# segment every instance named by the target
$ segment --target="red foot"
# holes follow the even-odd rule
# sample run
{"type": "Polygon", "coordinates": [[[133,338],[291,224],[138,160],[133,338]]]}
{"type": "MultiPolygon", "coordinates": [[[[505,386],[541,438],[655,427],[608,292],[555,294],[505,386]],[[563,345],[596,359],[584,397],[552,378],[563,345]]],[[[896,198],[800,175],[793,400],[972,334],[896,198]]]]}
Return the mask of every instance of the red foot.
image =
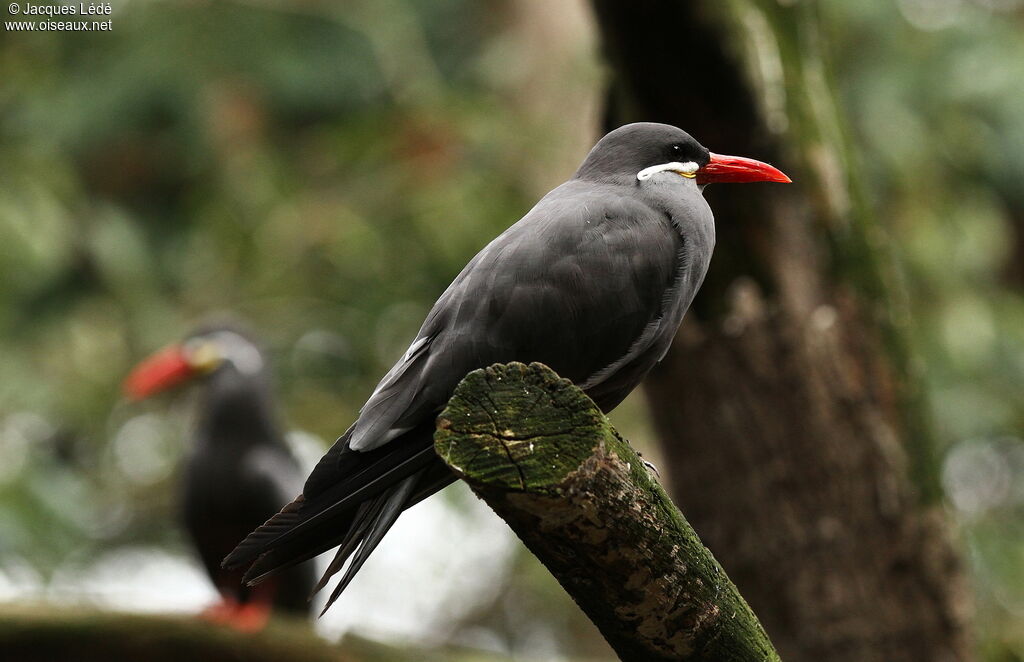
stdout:
{"type": "Polygon", "coordinates": [[[261,631],[266,625],[269,619],[271,608],[269,603],[261,602],[255,602],[240,604],[230,599],[224,599],[220,602],[214,604],[201,611],[199,618],[220,625],[228,626],[241,632],[252,633],[261,631]]]}
{"type": "Polygon", "coordinates": [[[240,606],[236,612],[234,618],[229,624],[239,631],[252,633],[261,631],[266,625],[269,619],[271,608],[270,603],[256,602],[252,602],[240,606]]]}

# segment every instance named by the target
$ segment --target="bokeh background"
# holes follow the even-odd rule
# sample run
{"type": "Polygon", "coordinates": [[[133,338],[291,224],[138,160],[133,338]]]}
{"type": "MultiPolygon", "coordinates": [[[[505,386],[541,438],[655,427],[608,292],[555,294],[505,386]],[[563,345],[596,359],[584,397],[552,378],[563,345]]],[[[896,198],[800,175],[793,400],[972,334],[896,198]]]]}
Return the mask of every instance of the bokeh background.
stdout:
{"type": "MultiPolygon", "coordinates": [[[[189,425],[189,392],[140,405],[121,400],[119,381],[142,355],[185,334],[205,316],[228,311],[248,321],[270,349],[278,390],[298,453],[311,463],[350,422],[378,379],[404,351],[430,305],[470,256],[571,173],[598,134],[606,78],[589,9],[584,2],[429,0],[114,2],[111,33],[0,33],[0,601],[158,611],[196,611],[213,597],[176,524],[173,488],[189,425]]],[[[943,486],[973,581],[978,644],[986,660],[1024,660],[1024,66],[1024,3],[1019,0],[820,0],[838,103],[846,113],[873,208],[889,232],[912,311],[912,337],[941,446],[943,486]]],[[[606,647],[568,598],[497,519],[459,485],[409,511],[318,629],[332,639],[348,633],[431,646],[457,643],[535,660],[609,656],[606,647]]],[[[635,445],[655,453],[642,401],[631,399],[612,418],[635,445]]]]}

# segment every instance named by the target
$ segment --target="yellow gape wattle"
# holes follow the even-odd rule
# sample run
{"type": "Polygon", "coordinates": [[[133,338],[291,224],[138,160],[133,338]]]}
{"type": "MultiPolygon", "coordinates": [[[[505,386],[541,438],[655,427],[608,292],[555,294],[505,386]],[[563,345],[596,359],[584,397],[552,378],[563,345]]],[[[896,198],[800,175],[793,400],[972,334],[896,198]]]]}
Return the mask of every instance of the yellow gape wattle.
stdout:
{"type": "Polygon", "coordinates": [[[188,359],[191,367],[198,372],[205,373],[211,372],[219,366],[223,361],[223,357],[216,344],[208,342],[200,344],[190,351],[188,359]]]}

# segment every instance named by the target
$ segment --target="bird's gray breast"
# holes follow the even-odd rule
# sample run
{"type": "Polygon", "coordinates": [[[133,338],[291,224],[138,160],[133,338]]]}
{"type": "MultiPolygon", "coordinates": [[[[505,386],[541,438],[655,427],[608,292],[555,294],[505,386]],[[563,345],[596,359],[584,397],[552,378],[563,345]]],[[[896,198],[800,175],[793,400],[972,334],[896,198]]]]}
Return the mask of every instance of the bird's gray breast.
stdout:
{"type": "MultiPolygon", "coordinates": [[[[714,217],[696,184],[682,178],[649,186],[637,186],[637,196],[671,232],[674,248],[671,283],[662,292],[658,310],[624,355],[592,375],[582,386],[605,411],[618,404],[666,354],[684,316],[701,285],[708,269],[715,242],[714,217]]],[[[679,177],[667,172],[665,176],[679,177]]]]}
{"type": "Polygon", "coordinates": [[[667,185],[643,187],[644,196],[652,207],[663,213],[682,240],[677,266],[676,279],[669,294],[674,299],[665,309],[670,322],[677,328],[700,287],[708,269],[715,244],[715,228],[713,214],[697,185],[691,180],[677,177],[677,181],[667,185]]]}

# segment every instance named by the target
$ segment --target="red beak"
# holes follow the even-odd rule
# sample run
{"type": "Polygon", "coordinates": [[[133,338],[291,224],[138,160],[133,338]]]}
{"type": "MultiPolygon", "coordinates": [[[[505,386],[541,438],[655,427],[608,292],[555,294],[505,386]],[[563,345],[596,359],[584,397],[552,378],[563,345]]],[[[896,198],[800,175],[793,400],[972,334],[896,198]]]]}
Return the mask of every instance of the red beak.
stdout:
{"type": "Polygon", "coordinates": [[[712,183],[740,183],[766,181],[770,182],[791,183],[791,179],[779,170],[769,164],[743,157],[728,156],[711,153],[709,163],[701,168],[696,173],[696,183],[700,185],[712,183]]]}
{"type": "Polygon", "coordinates": [[[184,381],[194,375],[194,371],[187,360],[182,347],[178,345],[172,345],[154,354],[137,365],[123,382],[123,390],[126,396],[133,400],[140,400],[167,389],[184,381]]]}

